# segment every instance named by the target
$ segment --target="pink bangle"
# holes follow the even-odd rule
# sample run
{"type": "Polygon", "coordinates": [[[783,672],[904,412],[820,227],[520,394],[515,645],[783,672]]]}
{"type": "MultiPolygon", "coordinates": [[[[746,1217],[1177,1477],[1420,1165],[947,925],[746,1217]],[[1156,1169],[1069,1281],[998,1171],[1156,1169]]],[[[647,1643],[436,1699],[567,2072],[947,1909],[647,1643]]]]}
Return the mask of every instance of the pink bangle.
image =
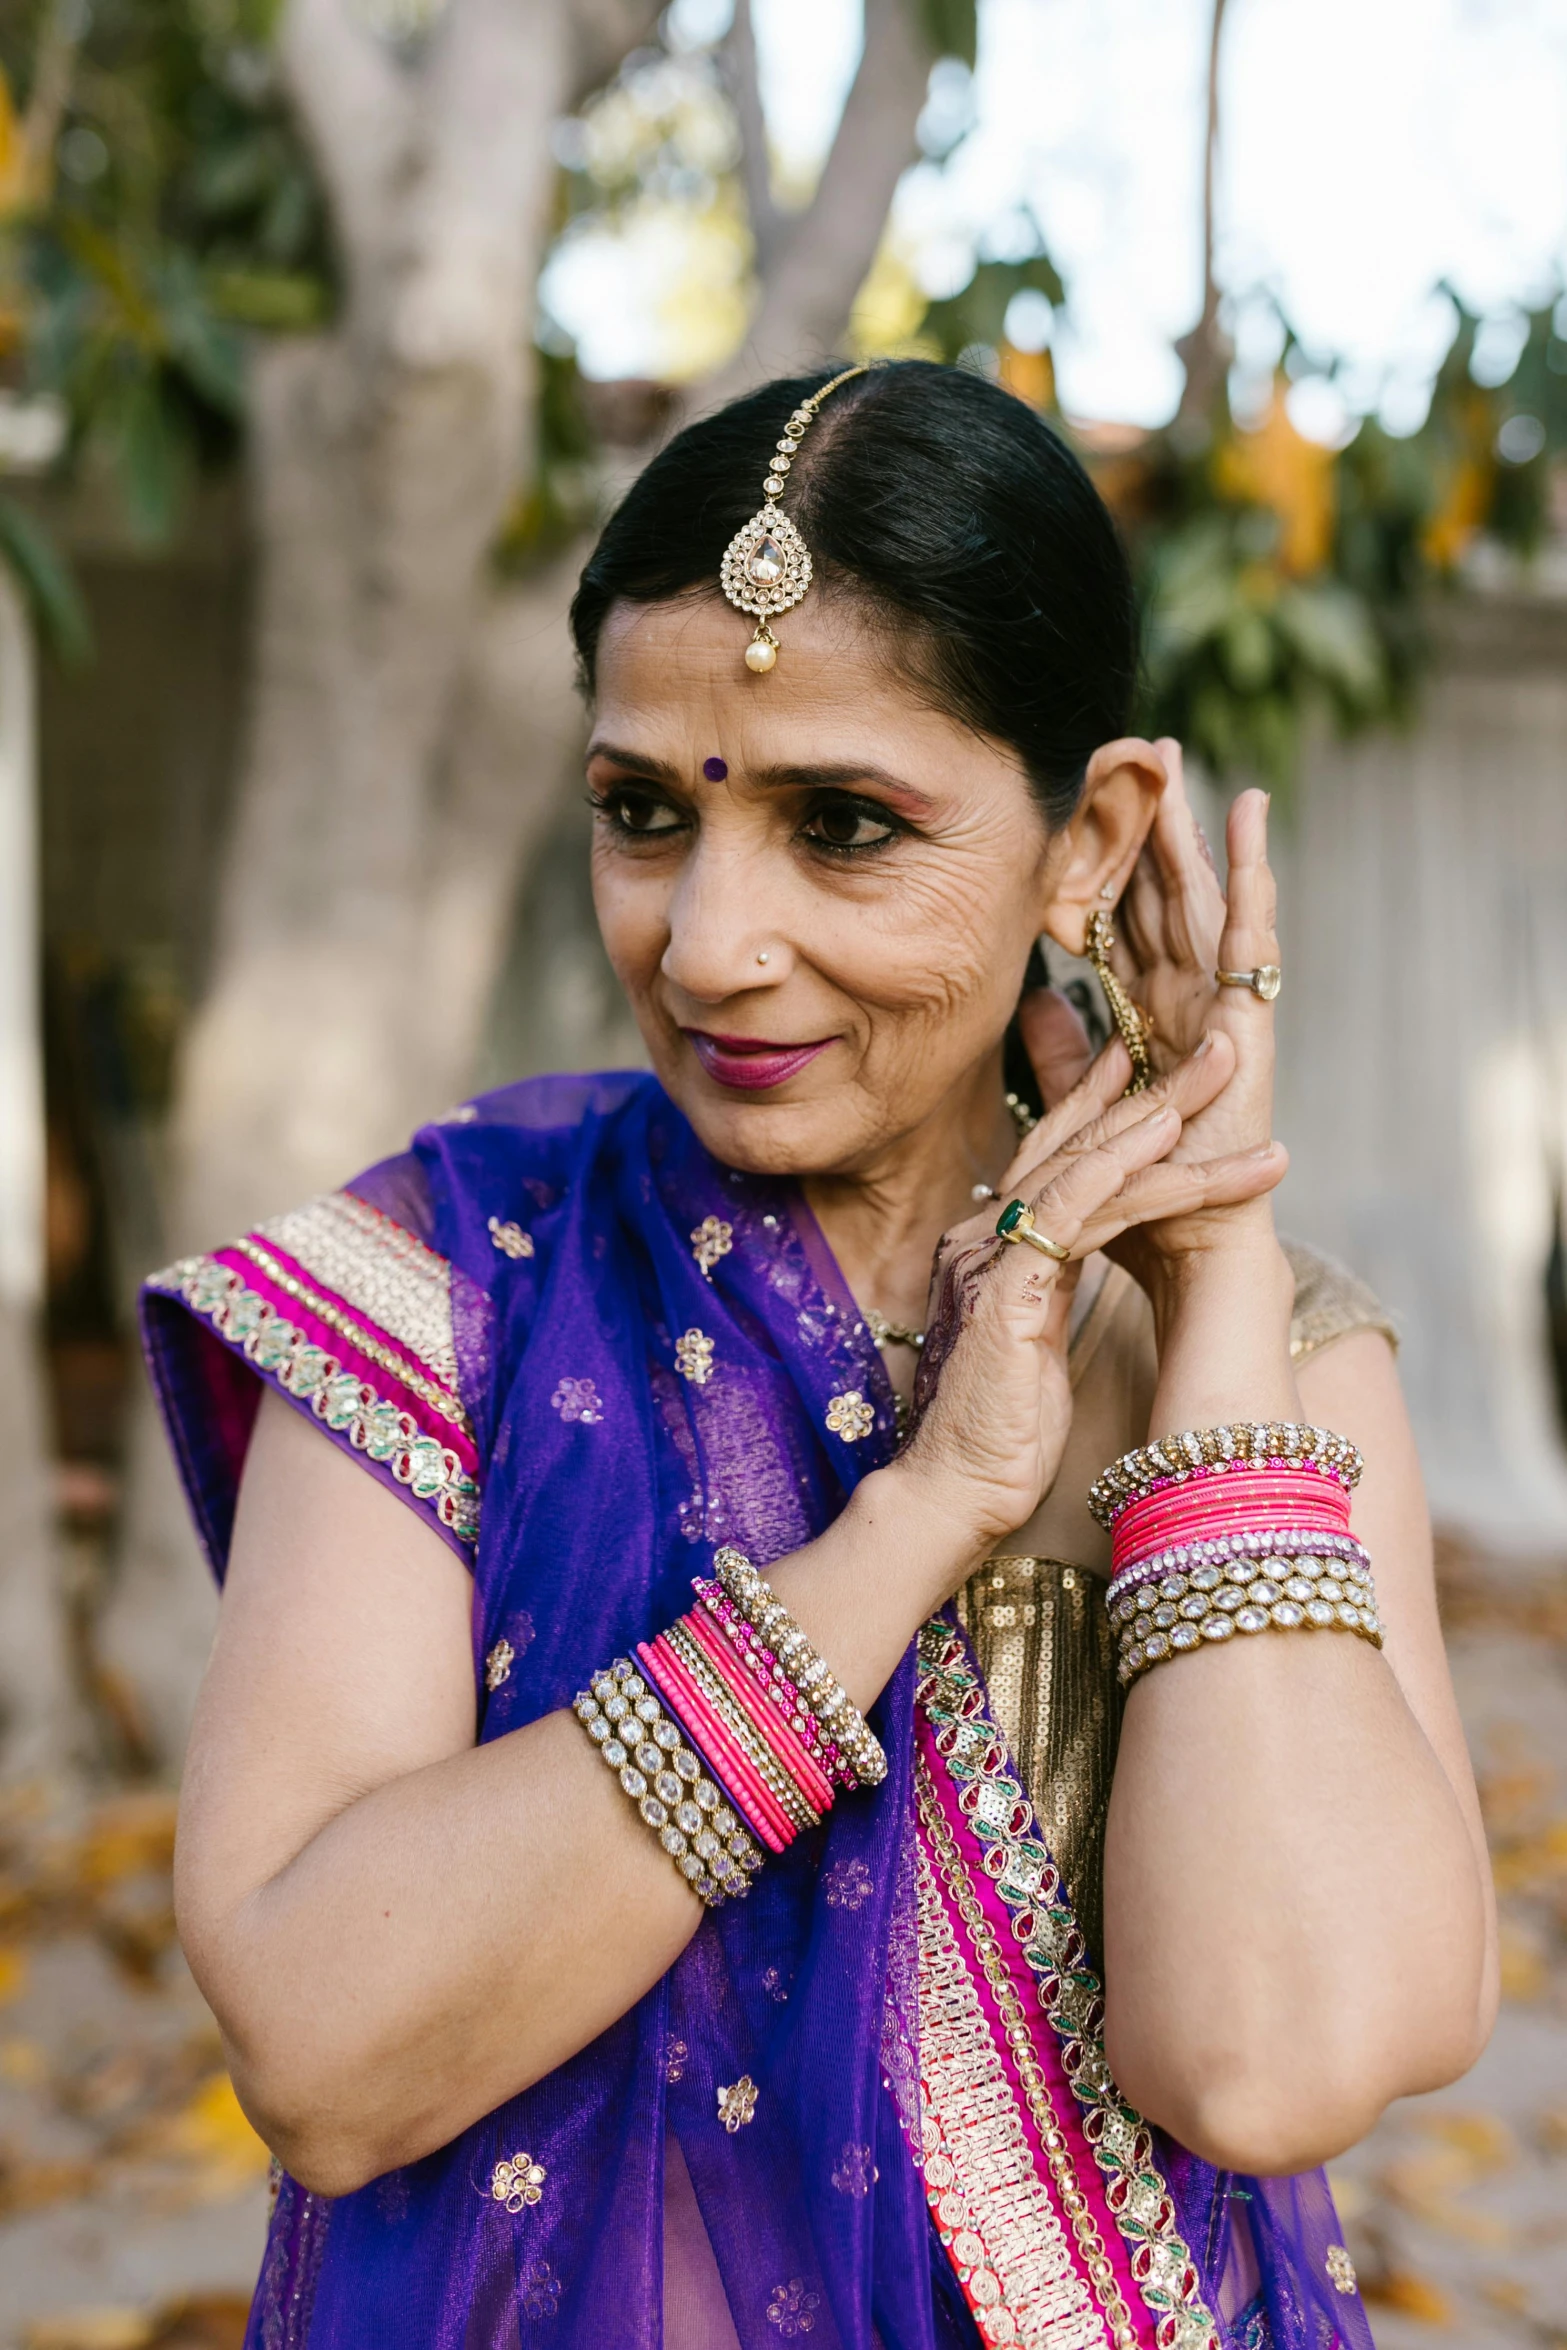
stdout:
{"type": "Polygon", "coordinates": [[[854,1791],[861,1782],[836,1742],[824,1733],[822,1725],[761,1635],[745,1619],[720,1583],[694,1579],[693,1589],[725,1638],[732,1646],[745,1670],[754,1677],[769,1702],[830,1781],[844,1791],[854,1791]]]}
{"type": "Polygon", "coordinates": [[[794,1828],[747,1758],[741,1752],[661,1635],[652,1645],[640,1644],[637,1657],[668,1707],[751,1828],[775,1853],[781,1853],[794,1838],[794,1828]]]}
{"type": "Polygon", "coordinates": [[[1179,1485],[1161,1489],[1128,1503],[1116,1516],[1112,1536],[1112,1574],[1118,1576],[1141,1561],[1181,1545],[1245,1533],[1261,1526],[1289,1525],[1326,1534],[1348,1535],[1350,1516],[1349,1496],[1336,1480],[1291,1468],[1244,1468],[1196,1474],[1179,1485]]]}
{"type": "Polygon", "coordinates": [[[833,1788],[803,1743],[742,1662],[737,1649],[727,1641],[703,1608],[694,1609],[681,1620],[690,1635],[703,1649],[756,1730],[807,1801],[816,1811],[825,1813],[835,1800],[833,1788]]]}

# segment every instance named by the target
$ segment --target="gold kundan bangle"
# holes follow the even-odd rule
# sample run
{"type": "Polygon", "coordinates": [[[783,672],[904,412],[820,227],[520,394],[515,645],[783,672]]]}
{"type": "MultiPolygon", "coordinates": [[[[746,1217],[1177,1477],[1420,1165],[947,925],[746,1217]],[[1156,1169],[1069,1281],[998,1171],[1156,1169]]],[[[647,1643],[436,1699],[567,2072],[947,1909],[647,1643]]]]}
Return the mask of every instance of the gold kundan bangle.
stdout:
{"type": "Polygon", "coordinates": [[[1123,1508],[1158,1486],[1184,1482],[1198,1472],[1236,1462],[1255,1467],[1275,1464],[1292,1467],[1310,1464],[1335,1478],[1346,1490],[1353,1490],[1363,1470],[1363,1458],[1351,1441],[1323,1428],[1291,1423],[1236,1423],[1168,1436],[1121,1456],[1096,1479],[1088,1494],[1089,1509],[1101,1526],[1110,1529],[1123,1508]]]}
{"type": "Polygon", "coordinates": [[[767,1644],[825,1734],[844,1755],[862,1786],[880,1784],[887,1774],[885,1751],[828,1667],[771,1588],[746,1557],[731,1546],[723,1546],[713,1555],[714,1574],[738,1611],[767,1644]]]}
{"type": "Polygon", "coordinates": [[[574,1700],[573,1710],[626,1794],[685,1880],[707,1906],[717,1908],[728,1897],[741,1898],[749,1889],[748,1877],[763,1866],[760,1852],[672,1718],[627,1658],[619,1658],[574,1700]]]}

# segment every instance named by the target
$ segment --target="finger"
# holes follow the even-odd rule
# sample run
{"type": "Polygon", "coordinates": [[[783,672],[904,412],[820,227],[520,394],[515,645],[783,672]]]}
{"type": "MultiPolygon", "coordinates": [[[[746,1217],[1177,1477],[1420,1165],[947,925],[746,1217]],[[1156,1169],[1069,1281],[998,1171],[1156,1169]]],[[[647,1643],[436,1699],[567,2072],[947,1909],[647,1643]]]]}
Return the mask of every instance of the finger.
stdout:
{"type": "Polygon", "coordinates": [[[1016,1153],[1004,1176],[1004,1184],[1015,1190],[1028,1172],[1056,1153],[1069,1138],[1124,1095],[1132,1073],[1130,1058],[1119,1037],[1111,1037],[1067,1094],[1042,1117],[1016,1153]]]}
{"type": "MultiPolygon", "coordinates": [[[[1276,932],[1276,886],[1267,858],[1268,795],[1258,789],[1241,793],[1230,809],[1227,830],[1229,866],[1225,924],[1219,944],[1219,968],[1248,971],[1279,960],[1276,932]]],[[[1225,992],[1249,1002],[1257,1012],[1270,1016],[1268,1006],[1248,991],[1232,989],[1225,992]]]]}
{"type": "Polygon", "coordinates": [[[1011,1189],[1026,1192],[1028,1183],[1046,1181],[1072,1158],[1097,1148],[1145,1121],[1156,1108],[1173,1107],[1184,1121],[1218,1097],[1234,1070],[1235,1052],[1232,1041],[1217,1030],[1201,1040],[1194,1051],[1139,1094],[1120,1096],[1059,1144],[1047,1157],[1035,1152],[1029,1160],[1020,1152],[1011,1189]]]}
{"type": "Polygon", "coordinates": [[[1165,737],[1157,746],[1166,765],[1167,781],[1159,799],[1144,858],[1140,861],[1127,910],[1129,937],[1144,966],[1159,958],[1210,981],[1224,915],[1224,899],[1206,842],[1187,794],[1179,745],[1165,737]]]}
{"type": "MultiPolygon", "coordinates": [[[[1167,1153],[1179,1137],[1182,1122],[1170,1106],[1162,1104],[1101,1147],[1078,1156],[1054,1175],[1030,1203],[1039,1232],[1075,1257],[1091,1252],[1079,1242],[1086,1223],[1122,1188],[1129,1176],[1167,1153]]],[[[1014,1301],[1025,1294],[1041,1305],[1066,1263],[1024,1242],[1001,1239],[993,1263],[1007,1297],[1014,1301]]]]}
{"type": "Polygon", "coordinates": [[[1289,1156],[1283,1145],[1273,1141],[1254,1151],[1224,1156],[1208,1162],[1164,1162],[1132,1175],[1103,1208],[1085,1221],[1077,1243],[1083,1254],[1105,1246],[1127,1230],[1205,1209],[1238,1205],[1274,1190],[1288,1171],[1289,1156]]]}
{"type": "Polygon", "coordinates": [[[1093,1058],[1092,1042],[1077,1010],[1058,989],[1032,989],[1023,995],[1016,1012],[1019,1029],[1047,1109],[1063,1100],[1083,1078],[1093,1058]]]}

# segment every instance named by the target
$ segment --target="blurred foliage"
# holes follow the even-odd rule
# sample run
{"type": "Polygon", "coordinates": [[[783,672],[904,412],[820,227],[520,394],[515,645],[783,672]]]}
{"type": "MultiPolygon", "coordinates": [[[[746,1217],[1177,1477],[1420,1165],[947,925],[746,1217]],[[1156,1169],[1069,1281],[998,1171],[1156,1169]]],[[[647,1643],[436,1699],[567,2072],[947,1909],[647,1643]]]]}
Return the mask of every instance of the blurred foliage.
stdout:
{"type": "Polygon", "coordinates": [[[1547,307],[1531,318],[1523,355],[1505,383],[1482,386],[1472,376],[1477,320],[1463,313],[1419,431],[1399,438],[1367,418],[1337,450],[1301,434],[1289,416],[1289,375],[1280,371],[1261,417],[1238,421],[1226,400],[1205,426],[1182,420],[1131,448],[1088,455],[1134,549],[1146,609],[1144,722],[1151,732],[1177,734],[1219,774],[1247,768],[1284,785],[1292,774],[1304,725],[1324,713],[1345,733],[1408,713],[1426,648],[1423,620],[1434,597],[1462,583],[1482,546],[1528,562],[1544,541],[1567,447],[1567,351],[1547,307]]]}
{"type": "MultiPolygon", "coordinates": [[[[112,481],[133,536],[152,545],[168,538],[199,470],[232,458],[243,423],[243,332],[307,328],[329,313],[333,278],[323,206],[308,160],[283,106],[270,56],[271,0],[0,0],[0,381],[16,396],[57,402],[64,420],[64,463],[89,463],[112,481]]],[[[58,609],[60,573],[0,522],[0,543],[58,644],[68,636],[58,609]]]]}

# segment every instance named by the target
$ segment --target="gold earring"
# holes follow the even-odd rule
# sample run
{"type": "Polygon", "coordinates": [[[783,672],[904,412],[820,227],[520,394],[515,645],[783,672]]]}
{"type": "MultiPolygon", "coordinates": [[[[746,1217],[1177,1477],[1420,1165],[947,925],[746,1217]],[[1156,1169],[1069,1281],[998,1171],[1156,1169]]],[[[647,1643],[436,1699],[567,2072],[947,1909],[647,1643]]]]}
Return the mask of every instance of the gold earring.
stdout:
{"type": "Polygon", "coordinates": [[[1085,952],[1100,982],[1112,1019],[1132,1061],[1132,1076],[1127,1093],[1142,1092],[1152,1082],[1153,1072],[1148,1049],[1148,1028],[1145,1016],[1133,1001],[1111,967],[1110,951],[1115,942],[1109,913],[1101,907],[1093,912],[1088,921],[1085,952]]]}

